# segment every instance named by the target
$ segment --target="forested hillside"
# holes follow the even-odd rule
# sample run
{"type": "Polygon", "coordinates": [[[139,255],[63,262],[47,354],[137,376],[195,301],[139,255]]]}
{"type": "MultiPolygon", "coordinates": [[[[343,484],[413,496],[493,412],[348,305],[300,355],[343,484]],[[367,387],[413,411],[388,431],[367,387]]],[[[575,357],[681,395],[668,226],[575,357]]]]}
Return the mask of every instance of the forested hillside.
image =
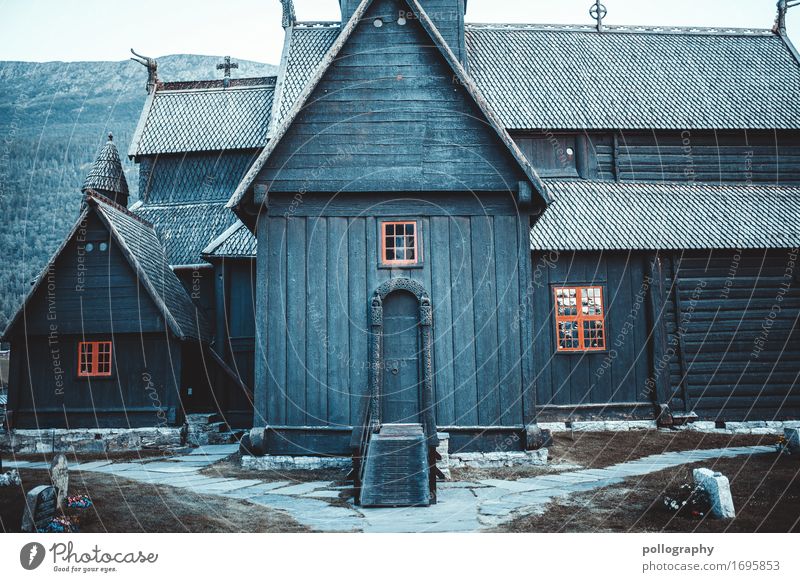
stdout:
{"type": "MultiPolygon", "coordinates": [[[[80,187],[99,147],[104,143],[108,132],[112,132],[123,157],[131,192],[135,199],[137,179],[135,166],[125,155],[146,96],[146,70],[139,64],[126,60],[118,62],[33,63],[0,61],[0,215],[2,219],[0,242],[3,258],[0,264],[0,330],[4,329],[20,302],[31,281],[47,262],[76,218],[80,204],[80,187]]],[[[215,66],[221,59],[217,57],[190,55],[173,55],[158,59],[160,79],[170,81],[220,78],[215,66]]],[[[234,72],[237,77],[274,75],[275,66],[239,60],[240,68],[234,72]]]]}

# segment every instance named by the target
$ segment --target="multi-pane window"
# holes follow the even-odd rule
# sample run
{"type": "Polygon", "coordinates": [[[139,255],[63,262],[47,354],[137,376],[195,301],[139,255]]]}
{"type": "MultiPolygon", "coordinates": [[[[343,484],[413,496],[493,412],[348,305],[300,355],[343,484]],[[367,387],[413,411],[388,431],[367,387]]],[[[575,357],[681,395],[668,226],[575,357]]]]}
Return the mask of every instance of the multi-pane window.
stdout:
{"type": "Polygon", "coordinates": [[[90,342],[79,342],[78,347],[78,377],[86,377],[111,376],[112,368],[111,366],[112,342],[108,341],[94,341],[90,342]]]}
{"type": "Polygon", "coordinates": [[[383,264],[390,265],[411,265],[419,263],[420,257],[419,235],[416,221],[408,221],[406,222],[382,222],[381,227],[381,237],[382,241],[381,258],[383,264]]]}
{"type": "Polygon", "coordinates": [[[581,286],[579,287],[558,287],[554,289],[556,313],[557,351],[589,351],[605,349],[605,317],[602,288],[598,286],[581,286]]]}

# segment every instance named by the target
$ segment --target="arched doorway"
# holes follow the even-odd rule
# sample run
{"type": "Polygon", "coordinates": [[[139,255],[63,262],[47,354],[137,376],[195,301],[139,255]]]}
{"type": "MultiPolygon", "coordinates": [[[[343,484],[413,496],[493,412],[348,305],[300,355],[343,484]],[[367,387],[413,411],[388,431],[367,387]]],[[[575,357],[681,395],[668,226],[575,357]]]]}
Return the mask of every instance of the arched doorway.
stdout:
{"type": "Polygon", "coordinates": [[[420,376],[421,360],[418,301],[414,295],[403,289],[389,294],[383,302],[383,380],[382,391],[380,395],[381,419],[383,423],[420,423],[420,400],[421,395],[420,376]]]}
{"type": "Polygon", "coordinates": [[[436,429],[434,407],[432,336],[432,308],[428,293],[419,282],[406,278],[394,278],[385,282],[373,293],[370,303],[370,325],[371,339],[369,368],[370,372],[370,424],[377,426],[389,423],[422,423],[427,438],[433,443],[436,439],[436,429]]]}

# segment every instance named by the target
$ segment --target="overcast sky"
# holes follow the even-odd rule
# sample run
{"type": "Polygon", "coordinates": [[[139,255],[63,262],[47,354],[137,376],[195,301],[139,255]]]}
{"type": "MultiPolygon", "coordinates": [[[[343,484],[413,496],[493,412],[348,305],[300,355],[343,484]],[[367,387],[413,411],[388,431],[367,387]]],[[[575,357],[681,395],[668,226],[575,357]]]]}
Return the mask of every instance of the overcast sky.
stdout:
{"type": "MultiPolygon", "coordinates": [[[[180,53],[215,55],[232,55],[238,58],[278,64],[283,34],[280,24],[281,6],[279,0],[23,0],[0,0],[0,60],[20,60],[35,61],[120,60],[127,59],[130,46],[149,57],[180,53]]],[[[631,24],[771,28],[775,14],[775,0],[603,0],[608,9],[607,24],[631,24]]],[[[588,12],[593,0],[468,0],[467,21],[479,22],[591,23],[588,12]]],[[[298,20],[339,20],[338,0],[295,0],[298,20]]],[[[799,7],[790,11],[787,29],[796,45],[800,39],[800,11],[799,7]]]]}

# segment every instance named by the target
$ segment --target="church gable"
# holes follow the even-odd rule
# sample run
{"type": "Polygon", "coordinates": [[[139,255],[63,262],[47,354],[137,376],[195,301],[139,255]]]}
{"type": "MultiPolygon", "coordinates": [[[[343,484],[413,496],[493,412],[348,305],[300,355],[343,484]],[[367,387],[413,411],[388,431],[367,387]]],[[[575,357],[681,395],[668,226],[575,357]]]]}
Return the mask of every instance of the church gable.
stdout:
{"type": "Polygon", "coordinates": [[[400,0],[377,0],[365,3],[367,9],[352,30],[343,29],[344,42],[329,65],[283,135],[279,135],[254,181],[272,192],[318,191],[322,192],[355,191],[518,191],[520,181],[528,179],[525,169],[499,134],[497,129],[482,111],[473,95],[418,18],[410,18],[409,7],[417,3],[400,0]]]}
{"type": "Polygon", "coordinates": [[[73,233],[42,274],[31,296],[25,301],[24,312],[9,328],[7,333],[33,335],[48,334],[55,330],[60,334],[129,333],[163,331],[164,323],[154,302],[137,279],[136,274],[124,256],[117,242],[95,212],[90,210],[80,218],[73,233]]]}

